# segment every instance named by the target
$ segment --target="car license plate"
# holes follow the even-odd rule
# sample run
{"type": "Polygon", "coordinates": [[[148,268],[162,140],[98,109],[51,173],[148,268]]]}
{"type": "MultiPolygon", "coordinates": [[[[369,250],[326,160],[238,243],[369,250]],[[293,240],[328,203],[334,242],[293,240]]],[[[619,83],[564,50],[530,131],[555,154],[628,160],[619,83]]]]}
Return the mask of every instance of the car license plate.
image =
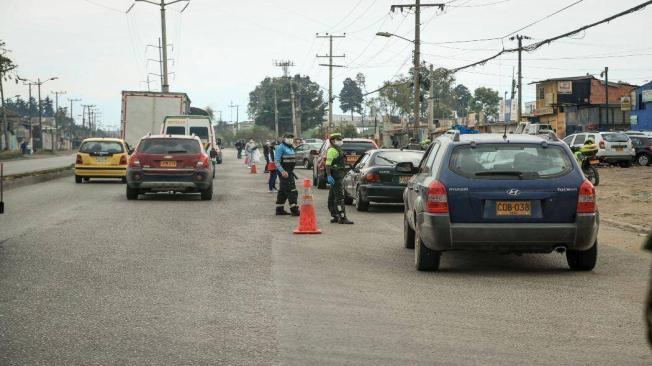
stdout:
{"type": "Polygon", "coordinates": [[[107,159],[105,158],[107,157],[99,156],[95,158],[95,161],[98,162],[106,162],[107,159]]]}
{"type": "Polygon", "coordinates": [[[620,146],[616,146],[618,147],[615,147],[615,150],[619,152],[625,151],[624,150],[624,148],[620,146]]]}
{"type": "Polygon", "coordinates": [[[402,184],[407,184],[408,182],[412,177],[413,176],[400,176],[399,179],[399,183],[402,184]]]}
{"type": "Polygon", "coordinates": [[[593,159],[589,161],[590,166],[591,165],[594,165],[599,164],[599,160],[595,159],[593,159]]]}
{"type": "Polygon", "coordinates": [[[496,201],[496,216],[531,216],[531,205],[530,201],[496,201]]]}
{"type": "Polygon", "coordinates": [[[160,166],[161,167],[165,167],[172,168],[176,167],[176,161],[161,161],[160,166]]]}
{"type": "Polygon", "coordinates": [[[350,164],[352,164],[356,162],[358,158],[358,156],[356,155],[349,155],[347,156],[346,157],[346,162],[350,164]]]}

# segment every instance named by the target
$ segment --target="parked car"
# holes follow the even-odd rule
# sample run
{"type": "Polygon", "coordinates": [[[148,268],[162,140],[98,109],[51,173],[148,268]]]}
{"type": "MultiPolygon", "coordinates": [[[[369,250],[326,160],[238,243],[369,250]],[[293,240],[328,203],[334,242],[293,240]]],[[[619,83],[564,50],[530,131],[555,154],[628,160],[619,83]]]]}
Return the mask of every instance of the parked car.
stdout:
{"type": "Polygon", "coordinates": [[[597,144],[599,149],[596,155],[599,160],[606,163],[617,163],[622,167],[627,167],[631,166],[632,160],[635,154],[632,144],[628,135],[620,132],[584,132],[567,136],[563,141],[572,148],[578,148],[582,146],[587,139],[591,139],[597,144]]]}
{"type": "Polygon", "coordinates": [[[303,143],[295,148],[295,157],[297,164],[301,164],[306,169],[312,169],[313,157],[311,154],[311,151],[319,149],[323,143],[303,143]]]}
{"type": "Polygon", "coordinates": [[[202,200],[211,200],[213,193],[213,165],[209,156],[205,151],[200,138],[196,136],[185,136],[157,135],[143,137],[138,144],[134,153],[130,156],[127,172],[127,182],[126,195],[128,200],[133,200],[138,198],[140,194],[151,192],[175,192],[190,193],[199,192],[202,200]]]}
{"type": "Polygon", "coordinates": [[[468,250],[507,253],[538,253],[565,252],[570,269],[586,271],[594,268],[597,258],[599,215],[596,204],[596,190],[584,176],[570,148],[556,138],[531,135],[512,135],[490,134],[462,135],[456,134],[451,138],[442,135],[430,146],[416,168],[411,162],[399,163],[396,169],[408,171],[415,169],[415,175],[410,180],[404,193],[405,212],[404,219],[404,246],[415,249],[415,265],[418,270],[438,270],[442,252],[468,250]]]}
{"type": "Polygon", "coordinates": [[[642,166],[647,166],[651,164],[652,158],[652,136],[630,136],[630,139],[634,147],[635,153],[634,161],[642,166]]]}
{"type": "MultiPolygon", "coordinates": [[[[377,149],[378,147],[374,141],[370,139],[354,138],[344,138],[342,148],[344,152],[347,165],[351,166],[355,164],[362,155],[368,151],[373,149],[377,149]]],[[[311,151],[311,155],[313,155],[313,184],[320,189],[326,189],[326,174],[325,170],[326,152],[330,145],[329,140],[323,142],[320,149],[311,151]]]]}
{"type": "Polygon", "coordinates": [[[527,122],[520,122],[517,127],[514,133],[517,134],[529,134],[533,135],[542,134],[550,132],[555,132],[550,124],[533,123],[527,122]]]}
{"type": "Polygon", "coordinates": [[[401,171],[396,169],[396,164],[404,162],[411,162],[416,166],[423,156],[423,151],[386,149],[368,150],[347,174],[344,178],[343,183],[345,194],[345,202],[349,204],[354,203],[358,211],[367,211],[371,203],[403,203],[403,193],[408,181],[412,176],[412,172],[401,171]]]}
{"type": "Polygon", "coordinates": [[[82,181],[88,181],[92,178],[116,178],[126,182],[126,174],[128,159],[128,148],[124,141],[120,139],[108,138],[89,138],[84,140],[81,144],[76,157],[74,172],[76,183],[82,183],[82,181]]]}
{"type": "Polygon", "coordinates": [[[630,131],[625,131],[625,135],[626,134],[631,137],[632,136],[643,136],[652,137],[652,131],[638,131],[628,130],[630,131]]]}

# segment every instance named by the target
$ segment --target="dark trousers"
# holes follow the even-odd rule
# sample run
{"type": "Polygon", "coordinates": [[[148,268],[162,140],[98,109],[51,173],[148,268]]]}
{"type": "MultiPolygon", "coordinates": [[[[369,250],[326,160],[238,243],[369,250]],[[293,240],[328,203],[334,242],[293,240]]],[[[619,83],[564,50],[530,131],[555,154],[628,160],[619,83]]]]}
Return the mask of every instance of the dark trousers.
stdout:
{"type": "Polygon", "coordinates": [[[289,204],[290,208],[297,207],[298,193],[295,182],[295,178],[293,172],[288,172],[288,177],[286,178],[279,174],[279,188],[276,201],[277,207],[283,207],[287,199],[289,204]]]}
{"type": "Polygon", "coordinates": [[[242,158],[242,150],[244,149],[238,148],[237,151],[237,158],[240,159],[242,158]]]}
{"type": "Polygon", "coordinates": [[[346,217],[344,203],[344,198],[343,179],[339,178],[335,178],[334,183],[330,187],[328,197],[328,206],[330,214],[334,218],[341,218],[346,217]]]}
{"type": "Polygon", "coordinates": [[[269,173],[270,175],[268,183],[269,189],[271,191],[276,188],[276,182],[278,174],[278,171],[276,170],[273,170],[269,171],[269,173]]]}

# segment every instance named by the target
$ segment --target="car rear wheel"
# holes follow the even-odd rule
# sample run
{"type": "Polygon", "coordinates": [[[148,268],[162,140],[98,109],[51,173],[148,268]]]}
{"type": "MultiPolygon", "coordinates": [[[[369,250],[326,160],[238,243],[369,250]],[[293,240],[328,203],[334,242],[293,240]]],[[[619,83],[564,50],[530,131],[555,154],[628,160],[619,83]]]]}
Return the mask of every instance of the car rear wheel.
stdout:
{"type": "Polygon", "coordinates": [[[90,178],[86,177],[85,178],[84,176],[83,181],[88,182],[90,181],[90,178]]]}
{"type": "Polygon", "coordinates": [[[636,159],[637,163],[641,166],[646,166],[650,165],[650,159],[648,155],[646,154],[639,154],[636,159]]]}
{"type": "Polygon", "coordinates": [[[419,226],[417,223],[415,226],[415,238],[414,242],[415,258],[415,266],[418,271],[436,271],[439,269],[441,257],[441,252],[431,250],[424,245],[420,237],[419,226]]]}
{"type": "Polygon", "coordinates": [[[404,247],[408,249],[414,249],[415,247],[415,234],[414,230],[410,227],[407,216],[407,213],[405,213],[404,218],[404,247]]]}
{"type": "Polygon", "coordinates": [[[631,161],[622,161],[618,163],[621,168],[627,168],[631,167],[632,163],[631,161]]]}
{"type": "Polygon", "coordinates": [[[75,175],[75,183],[80,184],[82,183],[82,177],[77,175],[75,175]]]}
{"type": "Polygon", "coordinates": [[[594,166],[590,165],[588,167],[584,173],[588,181],[595,186],[598,186],[600,181],[599,176],[598,169],[594,166]]]}
{"type": "Polygon", "coordinates": [[[125,177],[121,177],[121,182],[123,183],[127,183],[127,178],[125,177]]]}
{"type": "Polygon", "coordinates": [[[368,211],[369,209],[370,202],[363,199],[359,188],[358,187],[357,193],[357,197],[355,201],[355,205],[357,210],[360,211],[368,211]]]}
{"type": "Polygon", "coordinates": [[[201,195],[201,200],[212,200],[213,192],[213,185],[211,184],[207,189],[203,190],[200,191],[201,195]]]}
{"type": "Polygon", "coordinates": [[[589,271],[593,270],[596,264],[597,260],[598,248],[598,244],[597,239],[593,246],[589,249],[585,251],[580,251],[570,250],[566,252],[567,262],[571,270],[578,271],[589,271]]]}
{"type": "Polygon", "coordinates": [[[130,188],[128,185],[126,188],[126,196],[128,200],[137,200],[139,195],[139,193],[138,189],[134,188],[130,188]]]}

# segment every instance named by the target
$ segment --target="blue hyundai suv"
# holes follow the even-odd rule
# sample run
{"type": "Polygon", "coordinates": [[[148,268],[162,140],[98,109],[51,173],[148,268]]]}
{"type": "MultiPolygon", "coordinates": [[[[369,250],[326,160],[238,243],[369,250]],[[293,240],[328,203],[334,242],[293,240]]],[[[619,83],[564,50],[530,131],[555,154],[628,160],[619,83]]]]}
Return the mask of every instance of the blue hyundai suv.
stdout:
{"type": "Polygon", "coordinates": [[[404,192],[403,199],[405,204],[404,227],[404,247],[415,249],[415,267],[421,271],[438,270],[442,253],[448,251],[492,251],[504,253],[538,253],[565,252],[569,267],[573,270],[589,271],[595,267],[597,256],[597,236],[599,224],[595,188],[584,176],[569,147],[552,134],[546,136],[487,134],[461,135],[456,131],[436,139],[428,148],[417,168],[408,162],[398,164],[396,170],[414,173],[404,192]]]}

